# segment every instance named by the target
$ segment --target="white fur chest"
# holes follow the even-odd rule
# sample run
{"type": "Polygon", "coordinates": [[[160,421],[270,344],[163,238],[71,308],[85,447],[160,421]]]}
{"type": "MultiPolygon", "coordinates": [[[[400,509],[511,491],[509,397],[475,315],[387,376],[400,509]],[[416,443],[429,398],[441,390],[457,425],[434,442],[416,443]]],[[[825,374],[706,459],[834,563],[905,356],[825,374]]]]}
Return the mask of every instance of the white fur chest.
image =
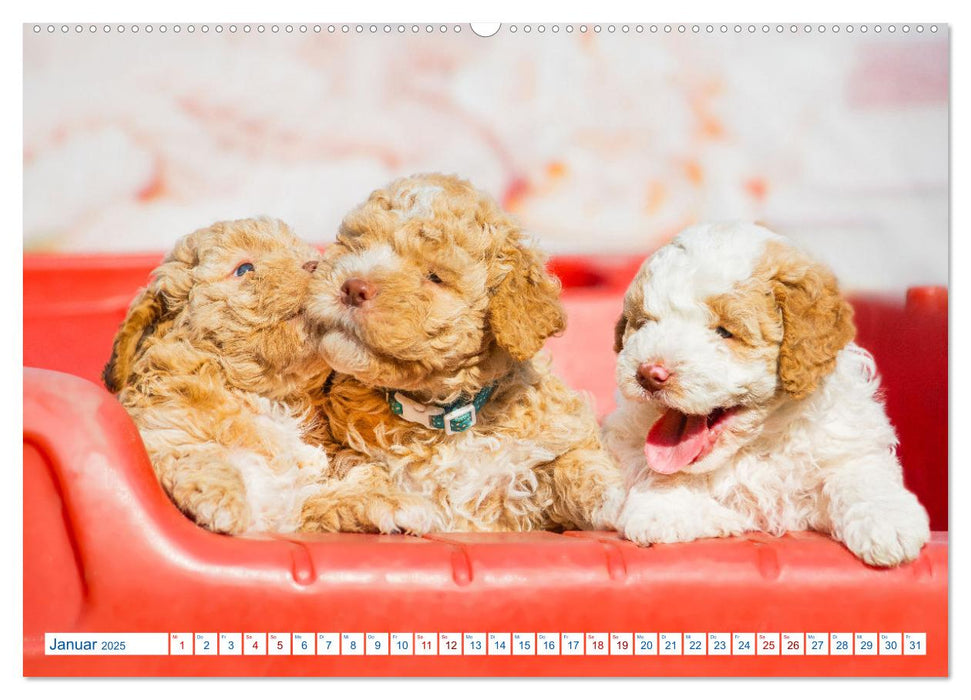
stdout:
{"type": "Polygon", "coordinates": [[[439,504],[455,523],[466,522],[471,530],[493,530],[501,520],[508,526],[509,521],[525,522],[534,519],[550,505],[551,494],[541,481],[535,468],[552,460],[557,456],[552,450],[535,441],[502,439],[492,436],[476,434],[472,431],[448,437],[432,445],[429,454],[388,455],[388,462],[394,481],[406,491],[420,494],[439,504]]]}
{"type": "Polygon", "coordinates": [[[822,476],[809,455],[787,454],[774,454],[755,449],[739,455],[731,464],[708,475],[704,488],[719,502],[744,517],[750,528],[781,535],[787,531],[818,527],[821,523],[818,502],[822,476]]]}

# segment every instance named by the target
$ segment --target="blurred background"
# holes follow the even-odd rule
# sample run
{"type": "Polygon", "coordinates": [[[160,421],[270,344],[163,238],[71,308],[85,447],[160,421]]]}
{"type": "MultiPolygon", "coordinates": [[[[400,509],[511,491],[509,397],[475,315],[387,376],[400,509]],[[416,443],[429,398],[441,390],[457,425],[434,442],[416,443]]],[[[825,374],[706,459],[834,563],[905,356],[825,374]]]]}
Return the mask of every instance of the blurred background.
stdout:
{"type": "Polygon", "coordinates": [[[162,252],[181,235],[220,219],[266,214],[286,219],[305,239],[326,244],[346,210],[394,177],[420,171],[456,172],[496,196],[551,253],[647,253],[693,221],[755,218],[794,238],[831,265],[849,289],[882,290],[948,282],[948,142],[949,44],[947,27],[860,33],[776,30],[734,33],[666,33],[617,24],[598,33],[548,25],[506,25],[490,39],[474,35],[468,25],[398,30],[397,25],[314,31],[255,31],[194,31],[155,30],[68,33],[24,30],[24,252],[162,252]]]}

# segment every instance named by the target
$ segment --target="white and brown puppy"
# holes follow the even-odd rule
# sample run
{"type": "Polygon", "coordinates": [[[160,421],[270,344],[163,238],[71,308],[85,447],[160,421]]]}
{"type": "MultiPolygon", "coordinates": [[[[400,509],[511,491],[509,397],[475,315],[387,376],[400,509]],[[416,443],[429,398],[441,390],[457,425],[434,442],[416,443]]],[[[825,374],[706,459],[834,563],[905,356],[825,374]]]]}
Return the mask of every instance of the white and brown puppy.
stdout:
{"type": "Polygon", "coordinates": [[[612,527],[624,494],[621,474],[603,448],[596,419],[586,399],[550,373],[548,360],[538,355],[547,338],[565,327],[557,280],[545,270],[543,257],[531,246],[516,224],[492,199],[455,176],[421,175],[399,180],[374,193],[344,219],[336,244],[328,250],[314,277],[307,318],[320,324],[320,352],[337,372],[330,383],[322,413],[335,441],[342,447],[332,458],[345,492],[309,499],[304,509],[305,529],[391,531],[484,531],[612,527]]]}
{"type": "Polygon", "coordinates": [[[902,470],[895,453],[896,437],[878,395],[879,382],[872,357],[853,343],[852,309],[841,295],[831,272],[767,229],[749,224],[691,226],[647,260],[628,289],[616,331],[618,409],[604,422],[605,442],[625,470],[629,493],[619,524],[624,535],[637,543],[678,542],[759,530],[776,534],[809,528],[830,534],[870,565],[891,566],[914,559],[929,537],[928,516],[918,501],[903,485],[902,470]]]}

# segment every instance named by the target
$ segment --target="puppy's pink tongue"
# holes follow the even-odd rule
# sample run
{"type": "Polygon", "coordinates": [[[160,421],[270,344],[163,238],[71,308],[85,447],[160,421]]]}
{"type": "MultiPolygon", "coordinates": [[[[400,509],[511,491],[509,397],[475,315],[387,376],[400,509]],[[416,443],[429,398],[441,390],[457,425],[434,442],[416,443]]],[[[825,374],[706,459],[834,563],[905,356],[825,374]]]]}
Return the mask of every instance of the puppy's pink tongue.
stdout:
{"type": "Polygon", "coordinates": [[[655,471],[664,474],[672,474],[686,467],[698,457],[709,443],[707,416],[687,415],[671,409],[655,422],[648,434],[644,448],[648,466],[655,471]]]}

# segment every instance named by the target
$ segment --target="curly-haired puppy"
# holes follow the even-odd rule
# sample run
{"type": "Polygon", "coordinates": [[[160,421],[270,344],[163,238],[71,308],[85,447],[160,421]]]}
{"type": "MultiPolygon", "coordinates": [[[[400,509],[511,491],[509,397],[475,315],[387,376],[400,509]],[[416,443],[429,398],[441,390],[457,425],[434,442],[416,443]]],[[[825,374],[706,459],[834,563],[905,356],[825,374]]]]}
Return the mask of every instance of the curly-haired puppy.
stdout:
{"type": "Polygon", "coordinates": [[[306,526],[323,529],[403,531],[518,531],[535,529],[611,527],[624,493],[620,472],[603,449],[596,420],[585,399],[551,375],[547,360],[535,357],[548,337],[565,328],[558,281],[547,273],[539,253],[527,244],[518,226],[490,198],[456,177],[425,175],[401,179],[376,192],[344,219],[335,245],[327,251],[314,277],[307,317],[321,326],[320,350],[335,370],[323,415],[342,450],[334,459],[333,468],[358,485],[359,491],[392,506],[393,513],[378,519],[365,509],[326,497],[309,499],[304,510],[306,526]]]}
{"type": "Polygon", "coordinates": [[[103,377],[107,388],[116,393],[138,427],[162,485],[176,505],[199,524],[219,532],[290,531],[298,528],[302,500],[314,490],[328,466],[325,451],[304,441],[313,409],[308,387],[319,389],[329,370],[308,338],[302,310],[319,253],[295,237],[283,222],[263,219],[220,222],[183,237],[153,274],[153,281],[134,300],[118,333],[103,377]]]}
{"type": "Polygon", "coordinates": [[[929,536],[928,515],[902,482],[902,469],[895,454],[896,436],[878,396],[879,383],[872,357],[851,342],[855,335],[851,307],[842,297],[833,274],[778,236],[757,225],[733,224],[690,227],[646,261],[628,290],[616,332],[619,408],[605,421],[605,441],[623,466],[631,490],[619,526],[628,538],[640,543],[685,541],[757,530],[778,534],[791,530],[812,529],[829,533],[870,565],[890,566],[914,559],[929,536]]]}

